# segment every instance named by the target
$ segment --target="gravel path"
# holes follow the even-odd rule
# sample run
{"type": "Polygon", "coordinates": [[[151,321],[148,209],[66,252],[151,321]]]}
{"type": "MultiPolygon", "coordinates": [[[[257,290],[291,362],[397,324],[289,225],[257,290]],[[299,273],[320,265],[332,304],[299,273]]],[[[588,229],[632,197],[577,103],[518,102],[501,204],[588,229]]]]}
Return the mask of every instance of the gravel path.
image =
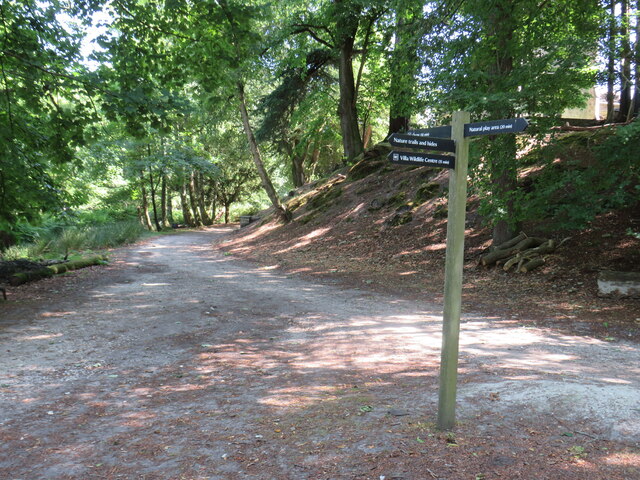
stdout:
{"type": "MultiPolygon", "coordinates": [[[[414,477],[407,442],[417,436],[410,427],[435,420],[441,315],[439,306],[388,297],[326,281],[321,284],[234,260],[210,247],[230,232],[221,229],[164,236],[116,252],[112,266],[85,276],[78,274],[45,299],[0,304],[0,479],[177,478],[194,479],[295,478],[474,478],[451,473],[452,464],[433,462],[427,470],[442,469],[435,477],[414,477]],[[394,464],[391,453],[404,451],[408,458],[394,464]],[[402,463],[402,474],[392,473],[402,463]]],[[[467,315],[462,326],[458,418],[485,437],[532,430],[542,425],[554,430],[636,448],[640,440],[640,348],[635,344],[568,336],[533,328],[499,326],[491,319],[467,315]]],[[[493,470],[513,468],[513,462],[493,462],[493,470]]],[[[569,468],[565,476],[538,478],[581,478],[569,468]]],[[[63,280],[52,279],[51,289],[63,280]]]]}

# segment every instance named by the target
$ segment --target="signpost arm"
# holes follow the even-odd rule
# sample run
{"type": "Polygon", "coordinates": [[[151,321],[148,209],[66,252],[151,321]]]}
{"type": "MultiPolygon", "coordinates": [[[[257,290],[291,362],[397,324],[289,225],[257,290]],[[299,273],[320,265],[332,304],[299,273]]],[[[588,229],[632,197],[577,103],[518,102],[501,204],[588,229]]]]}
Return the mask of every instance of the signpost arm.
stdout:
{"type": "Polygon", "coordinates": [[[461,307],[462,275],[463,271],[465,222],[467,191],[467,174],[469,151],[469,141],[464,135],[464,125],[470,122],[470,113],[458,111],[453,113],[452,124],[452,137],[456,145],[456,169],[450,170],[449,185],[448,211],[444,301],[442,350],[441,355],[439,397],[437,428],[441,430],[451,430],[455,424],[455,418],[459,338],[461,307]]]}

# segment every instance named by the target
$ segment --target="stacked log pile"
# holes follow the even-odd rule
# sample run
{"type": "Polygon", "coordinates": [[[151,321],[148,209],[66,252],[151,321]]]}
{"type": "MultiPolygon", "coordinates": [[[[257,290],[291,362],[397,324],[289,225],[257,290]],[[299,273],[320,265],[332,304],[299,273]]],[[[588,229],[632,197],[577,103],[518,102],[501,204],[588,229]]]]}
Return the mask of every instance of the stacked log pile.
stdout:
{"type": "Polygon", "coordinates": [[[538,237],[529,237],[522,232],[520,235],[498,246],[491,251],[480,258],[480,264],[487,267],[493,265],[501,266],[503,270],[508,272],[515,267],[515,272],[527,273],[541,266],[545,263],[545,256],[555,251],[557,247],[556,243],[552,240],[538,237]]]}

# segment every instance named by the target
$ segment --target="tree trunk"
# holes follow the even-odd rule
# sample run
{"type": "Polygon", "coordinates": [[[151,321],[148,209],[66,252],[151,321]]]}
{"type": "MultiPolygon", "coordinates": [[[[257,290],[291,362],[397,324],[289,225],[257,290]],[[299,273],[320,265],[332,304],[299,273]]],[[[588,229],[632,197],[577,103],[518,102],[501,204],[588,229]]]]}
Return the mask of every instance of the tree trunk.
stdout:
{"type": "Polygon", "coordinates": [[[372,127],[371,125],[367,125],[364,135],[363,140],[363,144],[365,151],[368,147],[369,149],[369,144],[371,140],[372,136],[372,127]]]}
{"type": "Polygon", "coordinates": [[[360,11],[352,5],[346,4],[341,0],[335,0],[338,18],[337,22],[339,57],[338,69],[339,77],[339,102],[338,113],[340,118],[344,155],[348,162],[364,152],[363,144],[358,123],[356,89],[353,68],[354,43],[359,24],[360,11]]]}
{"type": "Polygon", "coordinates": [[[198,227],[203,226],[203,223],[198,211],[198,207],[197,198],[195,190],[195,173],[192,171],[188,185],[189,198],[189,202],[191,209],[195,225],[198,227]]]}
{"type": "Polygon", "coordinates": [[[516,217],[514,195],[517,188],[517,170],[515,161],[517,149],[515,135],[503,135],[495,138],[487,153],[491,158],[489,162],[491,166],[491,180],[493,185],[492,196],[494,203],[493,209],[495,215],[492,235],[493,245],[499,245],[513,238],[520,229],[519,222],[515,221],[516,217]]]}
{"type": "Polygon", "coordinates": [[[389,66],[390,74],[389,96],[390,102],[388,136],[397,132],[404,132],[409,129],[411,112],[415,94],[416,78],[420,65],[417,53],[417,48],[414,35],[410,28],[414,18],[422,12],[422,3],[415,0],[410,0],[399,3],[396,14],[396,22],[394,46],[389,66]]]}
{"type": "Polygon", "coordinates": [[[184,181],[181,187],[180,191],[181,207],[182,209],[184,222],[189,226],[195,226],[195,224],[189,208],[189,202],[187,196],[187,190],[186,181],[184,181]]]}
{"type": "Polygon", "coordinates": [[[197,200],[200,217],[204,225],[208,226],[212,224],[212,222],[206,210],[205,205],[204,191],[203,184],[204,180],[202,172],[197,172],[194,176],[194,187],[197,200]]]}
{"type": "Polygon", "coordinates": [[[636,39],[634,51],[634,79],[635,83],[633,101],[633,116],[637,117],[640,110],[640,18],[637,16],[640,15],[640,0],[636,0],[635,30],[635,35],[636,39]]]}
{"type": "Polygon", "coordinates": [[[229,224],[230,220],[230,204],[226,203],[224,205],[224,220],[225,224],[229,224]]]}
{"type": "Polygon", "coordinates": [[[265,167],[250,123],[246,105],[246,101],[244,91],[244,84],[239,80],[236,85],[237,89],[243,126],[249,145],[253,160],[259,175],[263,188],[267,194],[275,211],[276,215],[284,221],[290,221],[291,215],[281,203],[265,167]]]}
{"type": "Polygon", "coordinates": [[[145,186],[145,180],[144,173],[142,170],[140,177],[141,203],[141,215],[144,226],[149,230],[153,230],[149,213],[149,210],[147,194],[145,186]]]}
{"type": "MultiPolygon", "coordinates": [[[[490,143],[485,150],[485,158],[489,166],[490,178],[493,186],[491,194],[493,221],[493,244],[497,245],[505,242],[515,236],[520,229],[516,217],[514,197],[517,189],[517,163],[516,158],[517,148],[515,135],[498,135],[490,138],[490,143]]],[[[513,41],[515,6],[505,1],[505,7],[493,10],[488,19],[487,31],[496,38],[494,43],[493,62],[488,69],[489,77],[488,81],[494,93],[501,92],[505,87],[504,79],[508,78],[513,69],[513,58],[510,47],[513,41]]],[[[498,99],[486,109],[496,119],[512,117],[514,113],[510,104],[498,99]]]]}
{"type": "Polygon", "coordinates": [[[363,152],[364,148],[359,128],[357,112],[352,60],[354,39],[350,38],[340,49],[339,70],[339,77],[340,95],[338,113],[340,118],[344,155],[347,161],[352,160],[363,152]]]}
{"type": "Polygon", "coordinates": [[[291,169],[292,179],[293,183],[296,188],[303,186],[306,182],[305,174],[304,169],[304,162],[306,158],[306,151],[304,154],[294,155],[291,158],[291,169]]]}
{"type": "Polygon", "coordinates": [[[630,34],[629,24],[630,20],[629,9],[629,0],[621,0],[621,26],[620,30],[621,46],[621,57],[620,80],[621,89],[620,92],[620,102],[619,121],[623,122],[627,121],[630,113],[631,103],[631,88],[632,84],[631,73],[631,56],[632,56],[629,32],[630,34]]]}
{"type": "Polygon", "coordinates": [[[307,178],[312,178],[315,173],[320,158],[320,154],[321,152],[319,148],[315,147],[312,154],[311,159],[309,163],[309,174],[307,178]]]}
{"type": "Polygon", "coordinates": [[[151,167],[149,167],[149,175],[150,187],[151,201],[153,210],[154,222],[158,231],[162,231],[162,227],[159,221],[157,209],[156,198],[156,186],[154,182],[154,179],[151,167]]]}
{"type": "Polygon", "coordinates": [[[172,225],[168,217],[168,210],[167,205],[168,201],[167,188],[167,184],[166,175],[162,173],[161,182],[161,224],[163,228],[168,228],[172,225]]]}
{"type": "Polygon", "coordinates": [[[173,197],[172,192],[170,188],[168,188],[167,191],[167,201],[166,205],[167,209],[167,219],[169,223],[170,227],[176,224],[173,214],[173,206],[172,201],[173,197]]]}
{"type": "Polygon", "coordinates": [[[615,95],[615,74],[616,48],[616,23],[615,10],[616,0],[610,0],[610,17],[608,37],[607,79],[607,113],[606,122],[609,123],[613,122],[615,117],[614,101],[615,95]]]}
{"type": "Polygon", "coordinates": [[[210,216],[214,224],[217,220],[216,215],[217,206],[216,189],[215,181],[211,180],[210,183],[210,209],[211,213],[210,216]]]}

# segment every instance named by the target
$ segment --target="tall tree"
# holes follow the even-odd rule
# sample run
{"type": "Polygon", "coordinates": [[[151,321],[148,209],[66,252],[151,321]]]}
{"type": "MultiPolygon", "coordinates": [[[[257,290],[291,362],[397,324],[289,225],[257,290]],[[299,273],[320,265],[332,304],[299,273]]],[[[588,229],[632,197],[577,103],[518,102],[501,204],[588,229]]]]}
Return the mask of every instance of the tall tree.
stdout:
{"type": "Polygon", "coordinates": [[[419,22],[422,18],[423,1],[419,0],[399,1],[395,7],[395,26],[394,45],[389,64],[390,76],[389,97],[390,101],[388,134],[408,130],[411,116],[415,111],[415,106],[417,94],[417,80],[421,64],[418,57],[419,37],[418,39],[419,22]]]}
{"type": "Polygon", "coordinates": [[[241,119],[255,166],[267,194],[277,214],[286,219],[289,215],[279,198],[265,165],[259,148],[254,136],[247,93],[247,72],[252,72],[260,64],[261,38],[259,24],[266,10],[257,2],[214,0],[203,2],[190,2],[178,0],[161,5],[133,0],[114,0],[113,5],[119,16],[113,27],[117,30],[108,46],[114,60],[112,73],[118,85],[124,86],[138,104],[133,107],[127,101],[119,106],[119,111],[132,114],[127,117],[133,130],[143,125],[139,119],[147,114],[149,122],[169,125],[165,120],[167,109],[174,109],[176,105],[167,103],[172,97],[168,89],[195,85],[206,104],[216,103],[221,111],[228,110],[229,99],[233,99],[241,119]],[[155,104],[148,102],[157,97],[155,104]],[[164,104],[157,109],[158,101],[164,104]],[[126,64],[126,69],[117,68],[126,64]]]}
{"type": "Polygon", "coordinates": [[[306,33],[319,44],[330,50],[335,57],[338,65],[338,84],[339,92],[338,107],[344,154],[346,161],[352,160],[363,152],[364,144],[360,129],[357,102],[362,73],[371,39],[371,33],[376,23],[388,9],[384,1],[366,2],[359,0],[333,0],[319,3],[313,11],[306,11],[299,14],[298,19],[293,22],[293,32],[299,34],[306,33]],[[359,55],[360,66],[357,73],[354,70],[354,58],[359,55]]]}
{"type": "Polygon", "coordinates": [[[36,220],[44,212],[57,210],[74,203],[63,185],[73,166],[75,148],[84,143],[84,127],[96,119],[90,100],[91,83],[80,62],[80,32],[71,25],[63,26],[56,18],[61,13],[73,14],[75,9],[60,2],[39,2],[31,0],[16,2],[0,2],[0,223],[10,224],[21,218],[36,220]]]}
{"type": "MultiPolygon", "coordinates": [[[[564,109],[582,103],[584,90],[592,86],[594,77],[591,52],[595,50],[598,38],[597,22],[600,6],[596,0],[582,2],[525,0],[467,0],[451,25],[451,30],[425,37],[426,48],[436,51],[436,59],[428,78],[426,93],[434,110],[443,114],[456,108],[474,112],[477,118],[498,119],[521,115],[541,114],[552,117],[560,114],[564,109]]],[[[520,217],[518,203],[516,143],[512,135],[481,139],[482,167],[475,170],[477,187],[484,192],[483,210],[491,219],[494,227],[493,240],[498,244],[514,234],[520,217]]]]}
{"type": "Polygon", "coordinates": [[[631,101],[632,77],[631,71],[632,55],[630,33],[630,9],[629,0],[621,0],[620,3],[620,63],[620,100],[619,121],[623,122],[627,120],[632,108],[631,101]]]}
{"type": "Polygon", "coordinates": [[[606,78],[607,91],[606,95],[607,107],[606,122],[609,123],[614,120],[615,113],[614,109],[615,93],[615,65],[617,56],[616,47],[617,43],[615,10],[616,6],[616,0],[610,0],[608,7],[608,14],[606,17],[608,26],[607,31],[606,49],[605,47],[607,61],[606,78]]]}
{"type": "Polygon", "coordinates": [[[635,9],[635,32],[635,40],[633,56],[634,66],[634,83],[633,106],[633,116],[637,117],[640,110],[640,0],[636,0],[635,9]]]}

